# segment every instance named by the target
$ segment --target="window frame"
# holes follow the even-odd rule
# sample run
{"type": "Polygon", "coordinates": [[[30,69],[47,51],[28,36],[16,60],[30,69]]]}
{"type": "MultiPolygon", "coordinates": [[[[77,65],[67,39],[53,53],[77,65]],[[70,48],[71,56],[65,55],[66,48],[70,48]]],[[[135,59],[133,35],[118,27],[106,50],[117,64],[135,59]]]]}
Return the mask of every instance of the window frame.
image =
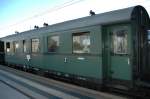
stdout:
{"type": "Polygon", "coordinates": [[[10,42],[6,42],[6,53],[10,53],[11,49],[10,42]],[[9,47],[8,46],[7,48],[7,44],[9,44],[9,47]],[[9,51],[7,49],[9,48],[9,51]]]}
{"type": "Polygon", "coordinates": [[[22,40],[23,48],[23,53],[27,53],[27,40],[22,40]],[[24,49],[24,44],[26,47],[26,52],[24,49]]]}
{"type": "Polygon", "coordinates": [[[31,41],[31,53],[40,53],[40,38],[32,38],[31,41]],[[33,46],[32,42],[34,39],[38,39],[39,40],[38,49],[36,52],[33,52],[32,44],[33,46]]]}
{"type": "Polygon", "coordinates": [[[60,46],[60,36],[58,35],[48,35],[47,38],[47,52],[50,53],[58,53],[60,51],[49,51],[49,46],[48,48],[49,40],[49,36],[50,38],[53,37],[57,36],[58,38],[58,44],[59,46],[57,48],[58,50],[60,46]]]}
{"type": "MultiPolygon", "coordinates": [[[[129,38],[129,28],[126,27],[123,27],[123,28],[118,28],[118,27],[113,29],[112,33],[111,33],[111,40],[113,41],[111,42],[111,49],[110,50],[111,50],[111,53],[112,55],[128,55],[129,54],[129,42],[128,42],[128,38],[129,38]],[[121,31],[124,30],[127,33],[125,34],[127,37],[126,37],[126,43],[127,44],[126,47],[128,47],[126,48],[126,52],[122,53],[122,52],[118,52],[118,50],[115,51],[114,48],[115,46],[114,46],[114,34],[117,37],[117,33],[116,33],[116,30],[118,32],[118,31],[121,31]],[[115,32],[114,31],[115,31],[115,32]]],[[[118,45],[115,45],[118,46],[118,45]]],[[[117,44],[119,44],[117,43],[117,44]]]]}
{"type": "Polygon", "coordinates": [[[17,53],[17,50],[19,48],[19,41],[14,41],[12,42],[13,46],[13,53],[17,53]],[[16,44],[18,44],[18,48],[16,46],[16,44]]]}
{"type": "Polygon", "coordinates": [[[89,31],[85,31],[87,32],[78,32],[72,33],[72,54],[81,54],[79,55],[84,54],[84,55],[87,54],[85,55],[91,54],[91,32],[89,31]],[[79,53],[74,52],[74,45],[73,47],[74,43],[73,45],[74,41],[73,43],[73,37],[76,36],[80,36],[84,34],[88,34],[88,35],[90,39],[89,38],[90,42],[89,52],[79,53]]]}

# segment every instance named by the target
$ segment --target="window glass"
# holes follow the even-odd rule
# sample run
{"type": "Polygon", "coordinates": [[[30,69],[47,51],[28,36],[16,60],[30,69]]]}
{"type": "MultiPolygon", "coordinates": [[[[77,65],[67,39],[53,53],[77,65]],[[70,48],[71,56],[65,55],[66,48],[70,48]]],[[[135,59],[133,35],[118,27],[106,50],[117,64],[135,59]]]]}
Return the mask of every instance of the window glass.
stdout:
{"type": "Polygon", "coordinates": [[[16,52],[19,47],[19,44],[16,40],[15,42],[14,40],[13,45],[14,52],[16,52]]]}
{"type": "Polygon", "coordinates": [[[10,52],[10,42],[7,42],[6,45],[6,52],[10,52]]]}
{"type": "Polygon", "coordinates": [[[24,53],[27,52],[27,44],[26,40],[23,40],[23,51],[24,53]]]}
{"type": "Polygon", "coordinates": [[[128,49],[127,44],[127,30],[125,29],[121,29],[123,30],[114,30],[112,36],[112,52],[115,54],[127,54],[127,47],[128,49]]]}
{"type": "Polygon", "coordinates": [[[35,52],[33,53],[38,52],[39,52],[39,39],[32,39],[31,42],[32,48],[32,52],[35,52]]]}
{"type": "Polygon", "coordinates": [[[73,35],[73,53],[90,53],[90,33],[76,33],[74,34],[73,35]]]}
{"type": "Polygon", "coordinates": [[[48,39],[48,52],[57,52],[59,47],[59,36],[49,36],[48,39]]]}

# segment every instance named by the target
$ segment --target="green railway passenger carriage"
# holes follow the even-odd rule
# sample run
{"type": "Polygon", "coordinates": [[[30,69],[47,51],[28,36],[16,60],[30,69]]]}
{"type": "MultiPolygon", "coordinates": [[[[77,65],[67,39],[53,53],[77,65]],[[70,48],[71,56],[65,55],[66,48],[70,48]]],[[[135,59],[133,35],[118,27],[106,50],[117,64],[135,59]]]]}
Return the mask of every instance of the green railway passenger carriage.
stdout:
{"type": "Polygon", "coordinates": [[[1,41],[3,41],[5,46],[5,64],[10,65],[18,66],[30,69],[35,69],[40,71],[44,71],[56,77],[56,76],[61,78],[70,79],[74,82],[78,82],[81,81],[84,85],[86,82],[91,83],[92,86],[96,85],[96,87],[100,86],[113,87],[127,90],[132,88],[136,86],[145,86],[150,85],[149,81],[150,71],[149,59],[148,50],[148,31],[150,28],[150,20],[148,15],[145,9],[141,6],[136,6],[128,8],[114,11],[113,11],[86,17],[68,21],[36,29],[31,30],[16,34],[1,38],[1,41]]]}

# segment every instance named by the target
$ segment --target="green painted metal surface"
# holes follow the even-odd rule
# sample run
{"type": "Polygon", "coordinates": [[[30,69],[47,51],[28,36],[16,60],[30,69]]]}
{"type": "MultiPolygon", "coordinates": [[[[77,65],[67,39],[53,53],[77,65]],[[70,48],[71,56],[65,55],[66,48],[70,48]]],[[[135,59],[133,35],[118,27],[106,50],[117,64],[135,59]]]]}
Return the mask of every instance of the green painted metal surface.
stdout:
{"type": "Polygon", "coordinates": [[[104,69],[103,73],[104,77],[105,78],[109,80],[111,79],[126,80],[132,80],[132,64],[130,60],[132,59],[130,59],[131,51],[131,43],[132,43],[130,39],[131,39],[131,29],[130,31],[131,26],[128,24],[116,24],[118,25],[113,25],[105,26],[103,32],[103,38],[104,36],[103,41],[104,45],[103,54],[104,52],[103,59],[103,63],[104,69]],[[112,36],[113,30],[117,29],[121,29],[122,28],[126,28],[127,30],[127,54],[113,54],[112,51],[111,46],[113,45],[111,45],[113,41],[112,40],[112,36]]]}
{"type": "Polygon", "coordinates": [[[83,28],[79,28],[67,31],[65,31],[54,33],[49,33],[45,34],[47,35],[36,37],[40,39],[40,52],[38,53],[31,53],[31,41],[29,38],[27,41],[27,53],[23,53],[22,46],[23,48],[22,41],[19,42],[20,48],[16,50],[18,51],[15,53],[11,52],[6,56],[6,60],[11,63],[21,64],[27,66],[32,66],[38,68],[47,69],[61,72],[65,73],[78,75],[82,76],[95,78],[100,79],[102,79],[102,55],[101,49],[102,51],[101,44],[101,27],[99,25],[95,26],[87,27],[83,28]],[[72,33],[79,33],[81,32],[90,32],[90,42],[91,40],[90,53],[88,54],[73,54],[72,49],[72,33]],[[54,36],[52,35],[56,35],[60,36],[60,45],[58,51],[59,52],[49,53],[47,51],[47,37],[50,36],[54,36]],[[29,62],[26,58],[26,55],[31,55],[31,59],[29,62]],[[66,58],[66,63],[65,61],[66,58]]]}
{"type": "Polygon", "coordinates": [[[128,80],[132,80],[132,69],[131,65],[128,64],[128,61],[129,57],[127,56],[121,57],[123,56],[111,56],[111,69],[110,74],[111,72],[111,76],[113,79],[128,80]]]}

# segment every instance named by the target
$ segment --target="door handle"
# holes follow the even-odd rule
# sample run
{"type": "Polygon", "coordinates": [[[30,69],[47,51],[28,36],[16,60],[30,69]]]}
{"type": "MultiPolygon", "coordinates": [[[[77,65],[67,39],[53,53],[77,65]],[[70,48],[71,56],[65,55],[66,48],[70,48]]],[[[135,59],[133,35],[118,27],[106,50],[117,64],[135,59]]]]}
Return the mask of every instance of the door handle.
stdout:
{"type": "Polygon", "coordinates": [[[67,60],[66,56],[64,59],[64,63],[67,63],[68,58],[67,60]]]}
{"type": "Polygon", "coordinates": [[[128,61],[127,59],[128,62],[128,65],[130,65],[130,59],[128,57],[128,61]]]}

